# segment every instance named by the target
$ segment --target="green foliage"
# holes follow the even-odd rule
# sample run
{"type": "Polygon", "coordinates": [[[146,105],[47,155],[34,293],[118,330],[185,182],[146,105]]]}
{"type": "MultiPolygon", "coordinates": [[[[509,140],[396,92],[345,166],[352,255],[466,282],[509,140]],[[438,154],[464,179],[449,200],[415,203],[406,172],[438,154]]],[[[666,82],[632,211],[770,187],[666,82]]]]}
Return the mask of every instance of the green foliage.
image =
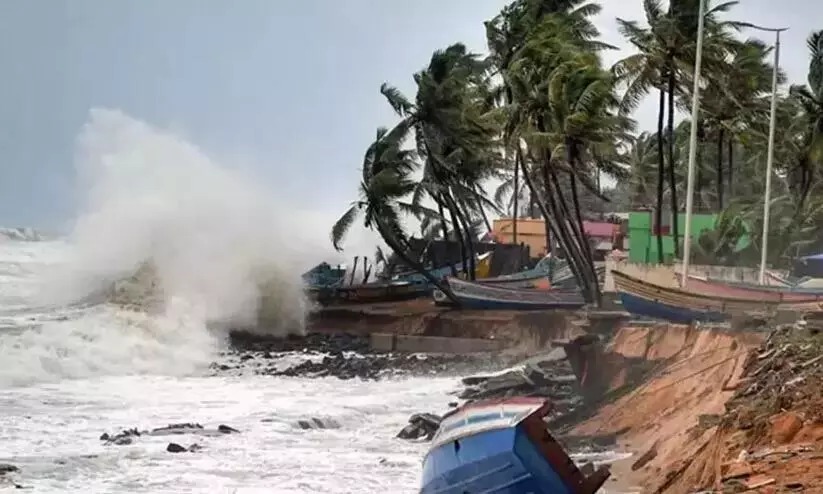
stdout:
{"type": "MultiPolygon", "coordinates": [[[[332,241],[337,249],[352,224],[361,217],[365,226],[377,230],[398,257],[408,253],[409,236],[403,223],[410,214],[420,220],[423,238],[452,238],[461,243],[467,264],[471,262],[473,240],[489,224],[488,214],[537,212],[546,219],[590,301],[598,298],[588,243],[582,233],[582,219],[609,211],[642,208],[681,210],[685,203],[690,121],[674,122],[674,112],[691,107],[699,0],[643,0],[644,20],[617,19],[620,33],[636,51],[610,68],[603,65],[600,54],[613,47],[601,36],[592,20],[601,6],[582,0],[514,0],[484,25],[489,53],[485,59],[458,42],[434,53],[426,66],[414,75],[416,93],[407,96],[386,83],[379,89],[401,121],[391,130],[381,129],[364,156],[360,196],[332,228],[332,241]],[[649,93],[660,99],[658,129],[636,133],[631,114],[649,93]],[[492,178],[503,183],[490,196],[483,186],[492,178]],[[606,176],[617,183],[607,191],[600,182],[606,176]]],[[[730,20],[737,2],[710,2],[705,21],[701,115],[698,122],[694,210],[721,212],[715,230],[701,233],[694,250],[700,262],[754,265],[759,261],[772,73],[771,43],[739,35],[747,24],[730,20]]],[[[806,85],[793,85],[778,101],[769,258],[772,264],[785,264],[794,256],[823,247],[816,234],[823,225],[823,182],[823,30],[809,36],[809,73],[806,85]]]]}

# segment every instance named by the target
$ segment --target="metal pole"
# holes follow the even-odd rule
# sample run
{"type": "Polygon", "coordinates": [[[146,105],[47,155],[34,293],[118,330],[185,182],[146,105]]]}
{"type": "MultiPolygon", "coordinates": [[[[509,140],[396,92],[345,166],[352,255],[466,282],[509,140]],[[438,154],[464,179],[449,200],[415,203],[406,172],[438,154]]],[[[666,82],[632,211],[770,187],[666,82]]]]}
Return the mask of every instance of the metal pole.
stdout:
{"type": "MultiPolygon", "coordinates": [[[[700,95],[700,87],[703,41],[705,0],[699,0],[699,10],[696,55],[694,76],[693,99],[691,119],[687,182],[686,211],[684,233],[684,243],[681,284],[684,288],[687,284],[690,258],[691,228],[694,188],[694,170],[696,161],[697,141],[697,128],[699,115],[700,95]]],[[[677,210],[672,214],[678,214],[677,210]]],[[[675,238],[675,243],[679,240],[675,238]]]]}
{"type": "Polygon", "coordinates": [[[775,134],[776,118],[777,87],[779,66],[780,38],[780,32],[783,30],[775,30],[776,35],[772,87],[768,148],[767,155],[766,178],[764,201],[763,225],[759,282],[761,285],[765,283],[765,276],[767,257],[770,213],[771,185],[773,162],[773,150],[775,134]]]}

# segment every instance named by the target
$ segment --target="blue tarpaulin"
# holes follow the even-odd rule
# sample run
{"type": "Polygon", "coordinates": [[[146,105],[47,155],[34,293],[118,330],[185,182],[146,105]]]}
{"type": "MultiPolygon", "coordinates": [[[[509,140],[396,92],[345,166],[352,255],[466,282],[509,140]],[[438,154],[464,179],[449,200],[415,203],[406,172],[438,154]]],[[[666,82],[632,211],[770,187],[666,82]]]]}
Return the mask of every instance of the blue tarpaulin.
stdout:
{"type": "Polygon", "coordinates": [[[792,270],[792,275],[799,278],[802,277],[823,278],[823,253],[802,257],[795,261],[792,270]]]}

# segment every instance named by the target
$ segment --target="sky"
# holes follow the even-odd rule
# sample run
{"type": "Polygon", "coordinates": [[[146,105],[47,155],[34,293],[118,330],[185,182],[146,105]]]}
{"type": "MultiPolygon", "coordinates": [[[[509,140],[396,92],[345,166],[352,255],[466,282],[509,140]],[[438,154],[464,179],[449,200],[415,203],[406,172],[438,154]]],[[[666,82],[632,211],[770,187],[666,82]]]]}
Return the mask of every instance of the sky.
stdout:
{"type": "MultiPolygon", "coordinates": [[[[379,126],[390,126],[397,121],[378,89],[385,80],[411,95],[414,88],[412,74],[425,66],[433,51],[459,41],[478,53],[486,49],[482,22],[494,16],[507,2],[503,0],[237,0],[148,0],[134,1],[82,0],[10,0],[0,3],[0,65],[4,74],[0,99],[0,225],[62,229],[74,216],[78,194],[74,158],[77,137],[93,108],[112,108],[159,127],[171,129],[224,163],[240,167],[253,174],[257,182],[286,203],[334,218],[355,198],[363,152],[379,126]]],[[[818,0],[741,0],[733,17],[759,24],[792,28],[784,35],[780,62],[792,82],[804,82],[808,62],[805,39],[813,29],[823,29],[823,3],[818,0]]],[[[631,53],[619,36],[614,18],[642,19],[641,0],[600,0],[605,10],[597,20],[606,41],[622,48],[606,56],[609,63],[631,53]]],[[[643,129],[654,127],[655,103],[648,100],[635,115],[643,129]]]]}

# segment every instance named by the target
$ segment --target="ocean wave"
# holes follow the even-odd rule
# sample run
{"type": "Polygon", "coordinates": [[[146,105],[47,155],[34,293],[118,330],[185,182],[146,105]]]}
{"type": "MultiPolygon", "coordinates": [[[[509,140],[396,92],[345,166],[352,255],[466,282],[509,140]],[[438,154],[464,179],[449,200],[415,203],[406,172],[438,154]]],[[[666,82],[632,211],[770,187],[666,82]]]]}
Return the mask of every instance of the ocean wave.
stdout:
{"type": "MultiPolygon", "coordinates": [[[[205,370],[223,346],[227,328],[235,327],[282,335],[303,332],[307,307],[299,274],[322,258],[338,262],[327,239],[329,223],[312,224],[315,218],[284,207],[248,175],[217,162],[189,142],[117,111],[94,110],[79,139],[76,163],[81,207],[68,235],[52,242],[0,244],[0,262],[9,261],[9,276],[15,279],[10,292],[0,291],[0,299],[15,301],[13,308],[0,316],[0,325],[18,331],[0,331],[0,352],[4,357],[0,386],[43,380],[138,373],[177,375],[205,370]],[[24,268],[10,267],[13,262],[26,263],[24,268]]],[[[24,238],[35,238],[34,230],[12,229],[24,238]]]]}

